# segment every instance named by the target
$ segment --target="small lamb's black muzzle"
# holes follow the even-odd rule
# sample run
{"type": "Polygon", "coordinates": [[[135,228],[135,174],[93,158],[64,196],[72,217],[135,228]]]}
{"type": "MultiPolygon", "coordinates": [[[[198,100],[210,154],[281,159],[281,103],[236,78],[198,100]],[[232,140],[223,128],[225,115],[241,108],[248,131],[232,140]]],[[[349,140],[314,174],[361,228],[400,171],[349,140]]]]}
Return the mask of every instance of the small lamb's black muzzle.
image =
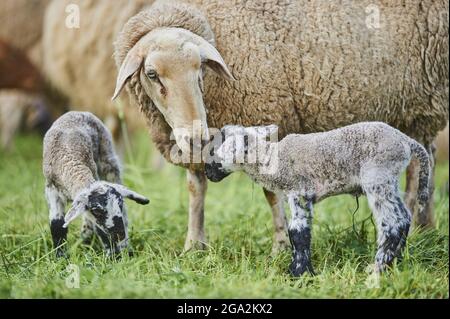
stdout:
{"type": "Polygon", "coordinates": [[[224,171],[222,165],[219,163],[214,162],[205,164],[205,172],[208,179],[213,182],[219,182],[229,175],[231,174],[229,173],[224,171]]]}

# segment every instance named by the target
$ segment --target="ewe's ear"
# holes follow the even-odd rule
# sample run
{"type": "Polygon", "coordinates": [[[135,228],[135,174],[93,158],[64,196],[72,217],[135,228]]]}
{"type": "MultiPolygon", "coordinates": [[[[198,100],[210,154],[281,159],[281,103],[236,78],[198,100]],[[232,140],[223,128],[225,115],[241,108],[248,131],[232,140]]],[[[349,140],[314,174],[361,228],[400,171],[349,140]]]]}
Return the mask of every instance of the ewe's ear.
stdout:
{"type": "Polygon", "coordinates": [[[228,80],[234,81],[236,80],[231,73],[228,68],[220,54],[215,47],[205,40],[203,38],[199,37],[198,41],[200,42],[199,45],[200,53],[203,64],[204,63],[219,75],[228,80]]]}
{"type": "Polygon", "coordinates": [[[74,201],[73,200],[72,206],[67,213],[65,217],[65,222],[63,226],[65,228],[67,228],[70,223],[74,220],[81,215],[86,212],[87,208],[86,206],[87,204],[87,200],[88,198],[86,194],[81,194],[79,195],[78,195],[74,201]]]}
{"type": "Polygon", "coordinates": [[[131,190],[130,190],[124,186],[123,185],[115,184],[114,187],[123,197],[130,199],[142,205],[150,204],[149,203],[150,201],[146,197],[131,190]]]}
{"type": "Polygon", "coordinates": [[[133,47],[130,51],[123,62],[118,74],[115,91],[112,100],[117,98],[121,92],[127,81],[133,74],[139,70],[142,64],[143,60],[143,56],[139,53],[138,47],[133,47]]]}

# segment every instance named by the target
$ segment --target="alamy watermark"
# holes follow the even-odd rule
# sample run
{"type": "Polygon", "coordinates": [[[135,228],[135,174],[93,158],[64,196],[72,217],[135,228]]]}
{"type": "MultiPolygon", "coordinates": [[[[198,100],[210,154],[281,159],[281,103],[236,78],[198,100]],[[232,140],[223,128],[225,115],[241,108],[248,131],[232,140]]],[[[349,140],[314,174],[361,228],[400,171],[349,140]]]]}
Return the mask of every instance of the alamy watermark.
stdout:
{"type": "Polygon", "coordinates": [[[65,284],[67,288],[72,289],[76,289],[80,288],[80,270],[78,266],[74,264],[70,264],[66,267],[65,271],[66,275],[65,280],[65,284]]]}
{"type": "Polygon", "coordinates": [[[80,27],[80,19],[81,19],[79,6],[75,4],[70,4],[66,6],[65,11],[67,15],[65,20],[65,24],[66,28],[71,29],[79,29],[80,27]]]}

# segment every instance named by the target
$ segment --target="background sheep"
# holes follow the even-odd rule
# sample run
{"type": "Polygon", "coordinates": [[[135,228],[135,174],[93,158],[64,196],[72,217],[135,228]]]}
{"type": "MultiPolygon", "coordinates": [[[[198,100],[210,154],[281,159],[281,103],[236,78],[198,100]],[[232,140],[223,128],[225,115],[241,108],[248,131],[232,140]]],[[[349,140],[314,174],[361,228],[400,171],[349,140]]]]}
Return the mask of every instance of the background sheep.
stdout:
{"type": "Polygon", "coordinates": [[[400,175],[414,155],[420,162],[418,200],[420,209],[424,209],[429,198],[428,187],[430,173],[429,156],[423,146],[399,131],[381,122],[363,122],[322,133],[306,134],[291,134],[279,141],[266,141],[267,137],[275,134],[278,129],[275,125],[268,127],[256,127],[226,126],[218,136],[224,138],[216,151],[211,154],[216,162],[206,164],[206,174],[210,180],[217,182],[232,172],[242,170],[263,187],[287,198],[291,210],[290,237],[293,247],[293,260],[289,271],[296,277],[307,271],[314,273],[310,258],[311,233],[313,212],[313,205],[328,197],[341,194],[366,195],[377,224],[378,247],[375,266],[377,272],[385,270],[401,252],[405,246],[411,220],[411,214],[402,201],[399,189],[400,175]]]}
{"type": "Polygon", "coordinates": [[[27,93],[21,90],[0,90],[0,126],[1,146],[8,151],[13,146],[12,142],[15,135],[19,129],[24,128],[27,130],[36,130],[43,135],[44,135],[51,125],[52,121],[51,115],[47,110],[45,102],[41,96],[39,95],[27,93]]]}
{"type": "Polygon", "coordinates": [[[15,134],[22,125],[29,130],[36,129],[43,135],[51,125],[52,119],[44,91],[45,83],[37,67],[31,62],[23,51],[14,47],[8,43],[0,39],[0,123],[2,147],[8,149],[12,146],[12,141],[15,134]]]}
{"type": "Polygon", "coordinates": [[[84,219],[81,233],[83,240],[89,241],[95,231],[99,236],[108,252],[114,253],[128,247],[128,221],[126,208],[123,201],[126,197],[144,205],[150,202],[145,197],[134,192],[121,185],[121,173],[118,160],[114,150],[111,135],[102,122],[90,113],[76,112],[68,112],[57,120],[44,137],[43,170],[46,181],[45,192],[49,208],[50,228],[57,257],[64,254],[61,245],[65,242],[67,234],[67,225],[77,217],[83,215],[84,219]],[[67,200],[73,200],[72,206],[64,218],[64,212],[67,200]]]}
{"type": "MultiPolygon", "coordinates": [[[[192,1],[203,13],[196,11],[192,6],[160,2],[130,19],[123,29],[116,43],[115,56],[120,69],[116,94],[129,78],[128,89],[147,118],[152,138],[166,159],[171,160],[170,152],[174,144],[170,137],[173,128],[185,127],[190,120],[204,121],[205,113],[209,127],[220,127],[230,123],[248,126],[274,123],[279,126],[281,136],[294,132],[308,133],[328,130],[356,122],[374,120],[386,122],[422,143],[431,152],[431,145],[438,131],[444,127],[448,119],[448,1],[410,1],[401,4],[383,1],[377,7],[382,14],[380,26],[368,23],[367,9],[374,3],[367,1],[337,3],[326,1],[251,1],[223,2],[214,0],[192,1]],[[165,34],[163,28],[183,28],[193,33],[191,44],[198,45],[198,36],[216,47],[238,81],[228,82],[208,71],[196,81],[182,83],[155,76],[155,66],[145,64],[153,61],[151,47],[160,44],[153,35],[159,31],[161,40],[165,34]],[[195,102],[175,104],[170,111],[161,108],[163,102],[181,86],[185,91],[184,96],[195,102]],[[195,99],[199,88],[203,91],[204,103],[195,99]],[[161,82],[165,84],[159,94],[157,89],[161,82]]],[[[201,167],[189,165],[188,182],[191,190],[189,227],[186,248],[191,248],[193,242],[204,242],[203,212],[206,183],[201,167]]],[[[158,67],[165,72],[179,70],[185,51],[165,51],[159,48],[158,55],[168,61],[158,67]]],[[[410,207],[415,208],[417,165],[410,165],[408,172],[407,202],[410,207]]],[[[284,215],[276,197],[271,192],[265,192],[273,209],[277,227],[283,228],[284,215]]],[[[426,214],[416,214],[418,225],[432,225],[431,200],[426,214]]],[[[180,81],[190,74],[202,74],[203,69],[198,66],[179,76],[180,81]]],[[[224,67],[217,58],[212,65],[223,76],[224,67]]],[[[194,65],[189,58],[183,68],[194,65]]],[[[185,42],[177,43],[181,49],[185,42]]],[[[212,60],[204,59],[205,65],[212,60]]]]}
{"type": "Polygon", "coordinates": [[[44,12],[50,0],[2,0],[0,3],[0,20],[2,23],[0,30],[0,38],[25,52],[34,64],[40,67],[42,64],[42,37],[44,12]]]}
{"type": "Polygon", "coordinates": [[[123,116],[131,130],[144,126],[144,122],[140,118],[135,108],[125,108],[123,103],[112,103],[111,98],[114,88],[114,80],[117,74],[113,57],[113,42],[121,28],[126,22],[129,17],[139,12],[148,1],[142,0],[129,1],[125,0],[111,1],[99,0],[66,0],[62,1],[56,0],[49,5],[45,14],[43,42],[44,56],[44,70],[53,85],[69,98],[70,110],[90,111],[103,120],[111,130],[115,139],[119,139],[121,134],[119,118],[123,116]],[[69,5],[78,7],[80,16],[80,28],[66,28],[66,20],[68,16],[66,9],[69,5]]]}

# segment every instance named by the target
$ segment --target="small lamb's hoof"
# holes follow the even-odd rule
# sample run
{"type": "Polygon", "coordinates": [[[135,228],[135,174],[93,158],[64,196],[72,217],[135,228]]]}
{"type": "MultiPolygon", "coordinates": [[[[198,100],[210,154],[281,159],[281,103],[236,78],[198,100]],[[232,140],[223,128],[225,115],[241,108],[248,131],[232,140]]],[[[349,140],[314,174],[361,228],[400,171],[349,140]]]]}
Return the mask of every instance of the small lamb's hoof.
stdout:
{"type": "Polygon", "coordinates": [[[67,259],[69,256],[65,250],[63,249],[57,249],[55,252],[56,259],[57,258],[63,258],[67,259]]]}
{"type": "Polygon", "coordinates": [[[298,277],[302,276],[305,272],[310,272],[308,273],[312,276],[315,276],[316,274],[313,268],[312,269],[312,265],[298,263],[292,262],[289,268],[290,275],[294,277],[298,277]]]}

